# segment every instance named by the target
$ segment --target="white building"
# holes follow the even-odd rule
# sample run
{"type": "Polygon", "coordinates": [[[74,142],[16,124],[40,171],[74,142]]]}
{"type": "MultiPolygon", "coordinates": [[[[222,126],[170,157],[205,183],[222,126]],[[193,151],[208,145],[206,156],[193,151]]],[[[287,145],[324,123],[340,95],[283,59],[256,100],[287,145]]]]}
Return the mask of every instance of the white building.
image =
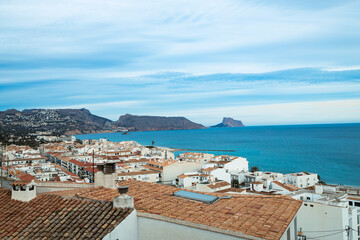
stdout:
{"type": "Polygon", "coordinates": [[[291,184],[296,186],[300,188],[304,188],[312,186],[315,186],[316,183],[318,183],[318,175],[314,173],[302,172],[298,173],[284,174],[284,180],[286,184],[291,184]]]}
{"type": "Polygon", "coordinates": [[[349,206],[348,194],[336,191],[338,187],[315,185],[315,191],[311,190],[302,190],[288,194],[292,198],[303,201],[302,207],[300,209],[298,215],[298,227],[302,229],[303,235],[310,239],[315,239],[323,235],[328,235],[322,239],[335,240],[349,240],[347,239],[359,240],[358,230],[360,217],[360,209],[353,206],[349,206]],[[349,226],[352,230],[347,230],[349,226]]]}
{"type": "Polygon", "coordinates": [[[197,183],[201,183],[208,182],[213,180],[213,177],[209,175],[196,172],[192,172],[188,173],[185,173],[178,176],[175,181],[175,185],[178,187],[185,188],[195,188],[197,184],[197,183]]]}
{"type": "Polygon", "coordinates": [[[120,181],[125,180],[132,179],[140,181],[155,183],[159,181],[159,172],[155,171],[147,170],[140,170],[142,171],[124,172],[118,173],[118,178],[116,179],[120,181]]]}

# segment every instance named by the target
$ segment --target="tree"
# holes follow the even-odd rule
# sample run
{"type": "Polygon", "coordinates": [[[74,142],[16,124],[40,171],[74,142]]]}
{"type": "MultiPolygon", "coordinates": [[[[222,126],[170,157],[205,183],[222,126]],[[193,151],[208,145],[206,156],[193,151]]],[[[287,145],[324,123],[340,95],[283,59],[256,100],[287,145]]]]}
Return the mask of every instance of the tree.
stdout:
{"type": "Polygon", "coordinates": [[[231,187],[238,188],[239,188],[239,181],[236,179],[232,179],[231,182],[231,187]]]}
{"type": "Polygon", "coordinates": [[[257,166],[253,166],[253,168],[252,166],[250,172],[254,172],[259,171],[259,168],[257,166]]]}
{"type": "Polygon", "coordinates": [[[321,179],[320,175],[317,176],[318,180],[318,183],[322,184],[326,184],[326,182],[322,180],[321,179]]]}

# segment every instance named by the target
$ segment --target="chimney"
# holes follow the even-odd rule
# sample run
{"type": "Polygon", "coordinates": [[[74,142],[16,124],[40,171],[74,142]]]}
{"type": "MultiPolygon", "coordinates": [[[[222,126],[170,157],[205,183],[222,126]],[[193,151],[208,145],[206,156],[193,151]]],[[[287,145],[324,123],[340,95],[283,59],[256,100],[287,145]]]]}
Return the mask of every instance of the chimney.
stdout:
{"type": "Polygon", "coordinates": [[[26,202],[30,201],[35,198],[36,198],[36,184],[32,179],[31,183],[30,181],[16,181],[11,184],[12,188],[12,194],[11,199],[17,200],[19,201],[26,202]]]}
{"type": "Polygon", "coordinates": [[[103,186],[104,187],[112,189],[116,189],[116,178],[117,180],[116,166],[114,162],[108,162],[104,164],[98,164],[97,167],[98,171],[95,175],[95,187],[103,186]]]}
{"type": "Polygon", "coordinates": [[[129,186],[120,186],[117,188],[120,195],[119,196],[114,198],[113,201],[113,206],[117,208],[134,208],[134,197],[130,196],[127,195],[128,190],[129,186]]]}
{"type": "Polygon", "coordinates": [[[315,184],[315,193],[318,194],[323,194],[323,188],[322,184],[315,184]]]}

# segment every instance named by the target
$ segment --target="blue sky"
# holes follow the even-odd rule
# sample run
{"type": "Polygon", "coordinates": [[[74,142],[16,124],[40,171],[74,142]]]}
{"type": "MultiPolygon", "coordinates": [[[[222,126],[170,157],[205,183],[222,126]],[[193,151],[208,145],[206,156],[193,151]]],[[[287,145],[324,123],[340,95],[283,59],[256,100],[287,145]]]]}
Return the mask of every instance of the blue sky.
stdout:
{"type": "Polygon", "coordinates": [[[8,1],[0,0],[0,110],[34,108],[87,108],[93,113],[115,120],[122,114],[128,113],[144,115],[182,116],[206,125],[216,124],[225,116],[241,119],[247,125],[360,122],[360,1],[280,1],[231,1],[194,0],[188,1],[116,1],[70,0],[55,1],[37,0],[30,2],[20,0],[8,1]]]}

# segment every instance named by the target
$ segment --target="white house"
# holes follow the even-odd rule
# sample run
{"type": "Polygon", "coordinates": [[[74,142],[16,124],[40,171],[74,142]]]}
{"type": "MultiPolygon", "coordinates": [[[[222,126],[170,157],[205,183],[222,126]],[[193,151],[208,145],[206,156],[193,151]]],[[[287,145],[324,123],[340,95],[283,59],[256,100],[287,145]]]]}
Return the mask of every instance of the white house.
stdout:
{"type": "Polygon", "coordinates": [[[298,173],[284,174],[284,180],[286,184],[291,184],[296,186],[300,188],[304,188],[308,187],[313,186],[317,183],[318,183],[318,175],[314,173],[302,172],[298,173]]]}
{"type": "Polygon", "coordinates": [[[302,207],[300,209],[298,215],[298,228],[302,230],[304,236],[309,239],[314,239],[322,235],[328,235],[323,239],[336,240],[359,239],[358,231],[360,215],[359,207],[349,206],[347,193],[339,192],[337,191],[336,187],[316,185],[315,190],[302,190],[290,193],[289,196],[295,199],[303,201],[302,207]],[[345,230],[349,227],[355,230],[345,230]]]}

